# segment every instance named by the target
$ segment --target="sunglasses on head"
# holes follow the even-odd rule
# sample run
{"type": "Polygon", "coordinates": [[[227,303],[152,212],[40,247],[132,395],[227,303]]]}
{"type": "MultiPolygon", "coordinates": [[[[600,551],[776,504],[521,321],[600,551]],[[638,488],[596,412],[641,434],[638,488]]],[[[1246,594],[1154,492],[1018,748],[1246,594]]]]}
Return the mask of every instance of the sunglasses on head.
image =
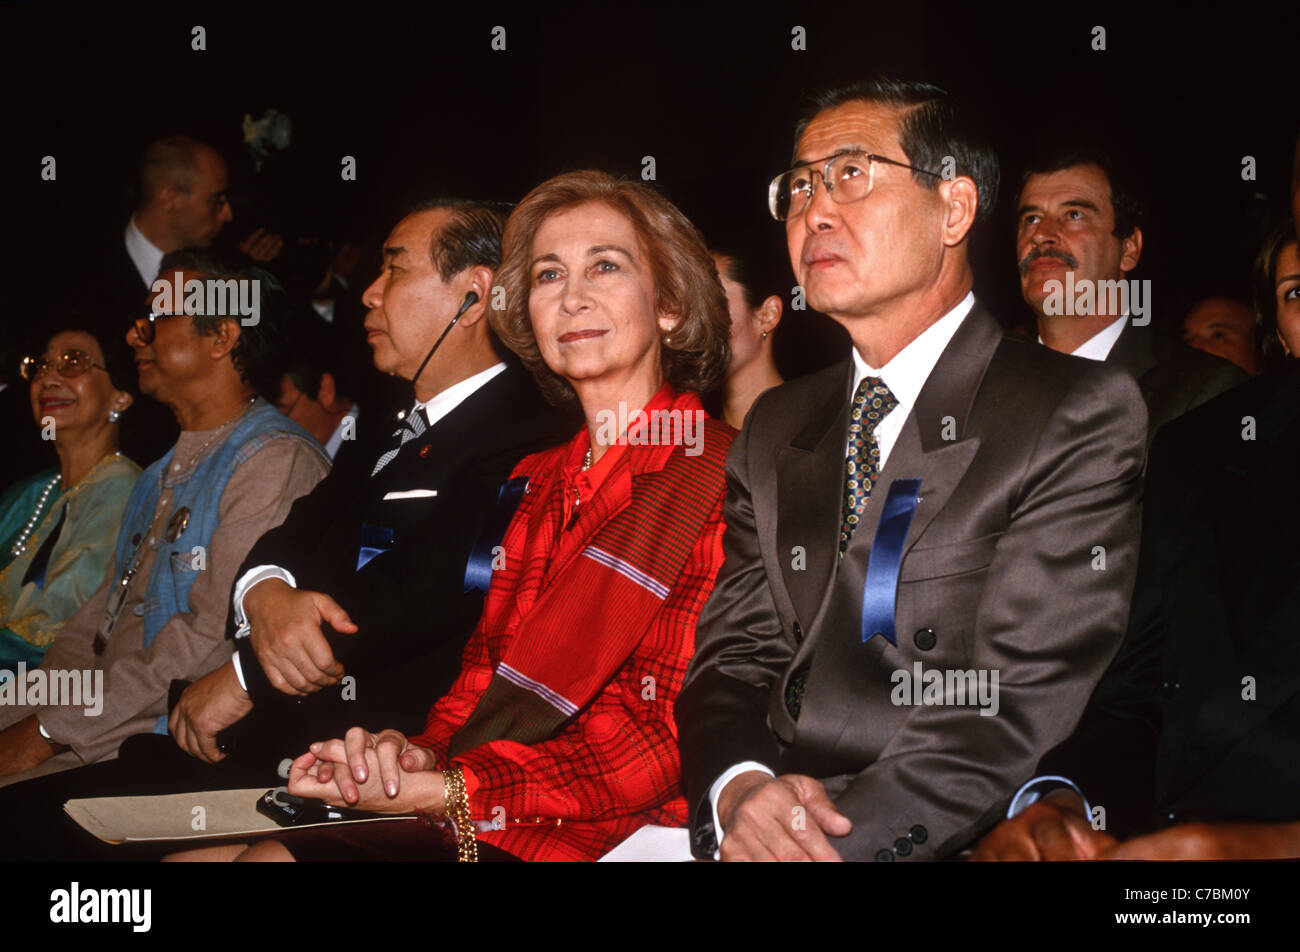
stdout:
{"type": "Polygon", "coordinates": [[[28,381],[39,379],[52,369],[61,376],[67,378],[75,378],[92,369],[108,370],[105,366],[94,363],[90,355],[78,349],[68,349],[52,361],[43,355],[38,357],[25,357],[21,362],[20,371],[23,378],[28,381]]]}

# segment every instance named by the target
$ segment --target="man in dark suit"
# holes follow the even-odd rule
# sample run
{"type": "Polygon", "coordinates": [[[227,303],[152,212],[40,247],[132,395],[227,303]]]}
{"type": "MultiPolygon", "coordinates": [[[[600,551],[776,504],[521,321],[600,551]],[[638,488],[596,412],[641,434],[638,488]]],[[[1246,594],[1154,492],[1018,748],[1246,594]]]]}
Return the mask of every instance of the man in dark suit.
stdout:
{"type": "Polygon", "coordinates": [[[1017,201],[1017,256],[1022,295],[1036,317],[1039,341],[1056,351],[1109,363],[1128,372],[1138,383],[1148,409],[1150,438],[1167,421],[1248,379],[1248,374],[1228,362],[1190,347],[1173,338],[1152,331],[1150,282],[1128,279],[1143,253],[1142,205],[1108,156],[1097,150],[1071,150],[1046,152],[1024,172],[1017,201]]]}
{"type": "Polygon", "coordinates": [[[1004,337],[996,320],[973,298],[967,241],[978,214],[995,200],[996,159],[964,130],[963,117],[943,91],[920,84],[875,81],[824,95],[797,130],[796,168],[774,180],[769,197],[774,216],[785,221],[791,259],[810,306],[835,318],[853,337],[852,360],[770,391],[759,398],[729,456],[724,567],[700,620],[696,653],[676,708],[695,855],[737,859],[927,859],[948,856],[978,836],[1044,753],[1066,735],[1120,641],[1135,568],[1145,413],[1138,389],[1125,373],[1004,337]]]}
{"type": "Polygon", "coordinates": [[[257,541],[237,574],[230,631],[241,628],[234,659],[185,688],[170,715],[171,737],[149,734],[123,746],[118,760],[25,783],[23,807],[31,835],[15,830],[0,847],[0,858],[153,856],[149,849],[105,849],[61,814],[61,805],[71,797],[139,795],[276,784],[280,759],[301,755],[309,742],[340,735],[352,725],[388,725],[418,734],[428,709],[458,675],[462,648],[478,619],[485,589],[467,585],[472,550],[477,568],[491,570],[495,535],[503,533],[511,511],[498,500],[502,484],[521,457],[567,439],[579,424],[549,410],[525,370],[498,357],[486,315],[505,215],[496,206],[441,200],[403,217],[384,244],[384,271],[365,292],[369,338],[377,369],[414,382],[413,401],[396,414],[378,415],[383,424],[358,423],[358,439],[314,491],[297,501],[282,524],[257,541]]]}
{"type": "MultiPolygon", "coordinates": [[[[1071,737],[1044,758],[1035,781],[1010,803],[1010,818],[985,837],[974,854],[975,859],[1256,859],[1300,856],[1300,765],[1294,753],[1300,730],[1300,654],[1295,650],[1300,610],[1300,509],[1290,503],[1300,474],[1300,375],[1293,360],[1285,370],[1257,378],[1168,424],[1153,444],[1144,505],[1141,563],[1126,640],[1071,737]]],[[[1293,187],[1295,220],[1300,227],[1300,140],[1293,187]]]]}
{"type": "MultiPolygon", "coordinates": [[[[150,287],[157,277],[163,255],[186,248],[209,248],[233,216],[227,197],[228,169],[220,154],[208,144],[188,136],[172,135],[154,141],[141,153],[130,189],[133,211],[123,230],[120,218],[100,240],[103,247],[98,272],[92,276],[95,308],[126,326],[127,319],[146,314],[150,287]]],[[[170,412],[147,396],[137,401],[131,426],[122,433],[122,451],[146,466],[173,445],[179,432],[170,412]]],[[[78,285],[67,293],[84,294],[84,287],[78,285]]]]}
{"type": "Polygon", "coordinates": [[[572,427],[551,413],[522,367],[502,361],[485,318],[505,214],[494,207],[470,203],[436,203],[408,215],[394,228],[384,247],[385,269],[362,297],[370,310],[366,323],[376,368],[414,382],[414,403],[381,426],[363,427],[364,440],[285,521],[254,545],[235,585],[230,628],[238,643],[232,664],[186,690],[171,720],[178,745],[203,760],[219,760],[216,737],[254,705],[283,709],[285,696],[304,699],[284,713],[260,718],[233,737],[279,757],[300,755],[309,741],[338,735],[352,725],[378,723],[422,729],[425,713],[459,672],[460,652],[479,615],[484,592],[467,588],[466,569],[472,549],[491,529],[502,483],[521,457],[566,439],[572,427]],[[267,722],[300,727],[267,733],[267,722]]]}

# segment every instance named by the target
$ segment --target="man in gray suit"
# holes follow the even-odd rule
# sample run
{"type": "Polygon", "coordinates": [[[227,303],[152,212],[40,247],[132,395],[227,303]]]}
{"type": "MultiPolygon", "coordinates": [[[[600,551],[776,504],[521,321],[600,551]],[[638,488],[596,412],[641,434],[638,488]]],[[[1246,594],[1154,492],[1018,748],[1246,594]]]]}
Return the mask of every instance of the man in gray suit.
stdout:
{"type": "Polygon", "coordinates": [[[694,854],[732,859],[928,859],[949,856],[980,835],[1044,753],[1068,734],[1121,639],[1134,575],[1146,415],[1139,389],[1125,372],[1004,337],[997,321],[973,298],[968,249],[972,225],[994,202],[997,160],[963,130],[963,117],[941,89],[879,79],[824,95],[796,130],[795,168],[774,180],[768,197],[774,217],[785,222],[791,260],[810,305],[845,325],[853,340],[851,359],[760,396],[729,456],[724,567],[698,625],[697,650],[676,708],[694,854]]]}
{"type": "Polygon", "coordinates": [[[1094,149],[1057,148],[1044,151],[1023,173],[1017,203],[1016,250],[1022,296],[1035,315],[1039,341],[1054,350],[1111,364],[1127,371],[1139,384],[1149,415],[1149,443],[1160,426],[1248,379],[1246,372],[1227,361],[1153,331],[1150,281],[1131,278],[1143,251],[1142,202],[1106,153],[1094,149]]]}

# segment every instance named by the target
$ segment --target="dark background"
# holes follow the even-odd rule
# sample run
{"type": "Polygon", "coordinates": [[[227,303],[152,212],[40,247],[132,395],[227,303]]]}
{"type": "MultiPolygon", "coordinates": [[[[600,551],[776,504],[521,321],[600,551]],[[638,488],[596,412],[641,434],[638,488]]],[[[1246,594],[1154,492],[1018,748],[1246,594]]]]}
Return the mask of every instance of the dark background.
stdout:
{"type": "MultiPolygon", "coordinates": [[[[712,239],[741,231],[780,249],[784,233],[765,210],[766,182],[787,164],[793,122],[806,95],[825,85],[880,72],[930,81],[973,97],[1005,163],[997,216],[976,247],[977,291],[1009,326],[1027,317],[1016,284],[1011,216],[1019,157],[1056,127],[1108,147],[1134,168],[1152,211],[1138,277],[1152,279],[1156,325],[1175,325],[1191,302],[1212,293],[1248,294],[1249,266],[1264,227],[1284,212],[1292,139],[1300,122],[1300,34],[1296,4],[1142,7],[878,4],[722,8],[654,3],[606,5],[472,3],[459,6],[380,3],[282,8],[179,1],[160,5],[17,4],[0,9],[0,67],[6,105],[4,210],[9,323],[37,316],[50,291],[76,283],[96,258],[103,223],[118,236],[129,212],[126,190],[138,152],[157,136],[186,131],[216,144],[230,163],[235,220],[222,237],[235,242],[262,224],[294,237],[357,238],[376,248],[405,200],[420,194],[463,194],[514,201],[550,174],[586,166],[639,177],[643,155],[655,156],[658,184],[712,239]],[[293,144],[255,175],[240,136],[245,112],[258,119],[271,106],[293,119],[293,144]],[[340,181],[340,158],[356,156],[357,181],[340,181]],[[44,155],[58,159],[56,182],[39,178],[44,155]],[[807,29],[807,51],[791,50],[791,27],[807,29]],[[1241,180],[1244,155],[1256,157],[1258,181],[1241,180]],[[207,51],[191,50],[192,26],[205,26],[207,51]],[[1106,27],[1106,51],[1090,49],[1094,25],[1106,27]],[[489,47],[495,25],[506,27],[506,52],[489,47]]],[[[826,360],[835,336],[813,314],[794,314],[782,326],[781,362],[796,371],[826,360]]]]}

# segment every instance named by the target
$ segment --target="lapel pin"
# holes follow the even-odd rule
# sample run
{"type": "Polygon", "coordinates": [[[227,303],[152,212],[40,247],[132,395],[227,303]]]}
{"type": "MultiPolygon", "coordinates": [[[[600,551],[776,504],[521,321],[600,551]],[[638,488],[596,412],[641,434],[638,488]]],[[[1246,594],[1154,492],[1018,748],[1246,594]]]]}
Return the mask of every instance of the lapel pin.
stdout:
{"type": "Polygon", "coordinates": [[[169,542],[175,542],[184,531],[188,524],[190,512],[187,507],[181,506],[173,515],[167,525],[165,538],[169,542]]]}

